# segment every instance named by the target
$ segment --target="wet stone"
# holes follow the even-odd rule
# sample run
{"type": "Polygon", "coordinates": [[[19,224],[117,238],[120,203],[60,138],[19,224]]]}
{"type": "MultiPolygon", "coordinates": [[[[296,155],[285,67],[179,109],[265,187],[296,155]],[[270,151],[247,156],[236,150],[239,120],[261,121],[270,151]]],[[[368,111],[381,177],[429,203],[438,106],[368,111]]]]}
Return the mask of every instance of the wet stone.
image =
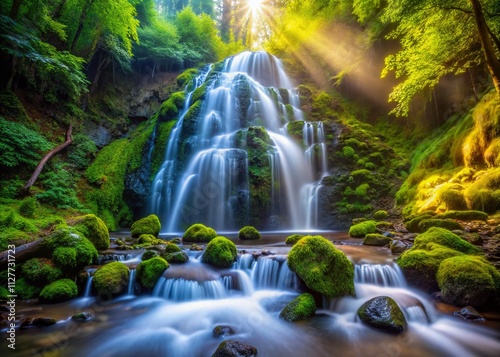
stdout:
{"type": "Polygon", "coordinates": [[[233,328],[229,326],[219,325],[221,326],[216,326],[213,330],[213,336],[216,337],[227,337],[235,334],[235,332],[233,328]]]}
{"type": "Polygon", "coordinates": [[[211,357],[253,357],[257,355],[257,349],[253,346],[236,341],[232,340],[226,340],[220,344],[215,352],[211,357]]]}
{"type": "Polygon", "coordinates": [[[455,316],[460,316],[466,320],[471,321],[485,321],[484,317],[480,315],[478,311],[471,306],[465,306],[467,307],[463,307],[461,310],[453,312],[455,316]]]}

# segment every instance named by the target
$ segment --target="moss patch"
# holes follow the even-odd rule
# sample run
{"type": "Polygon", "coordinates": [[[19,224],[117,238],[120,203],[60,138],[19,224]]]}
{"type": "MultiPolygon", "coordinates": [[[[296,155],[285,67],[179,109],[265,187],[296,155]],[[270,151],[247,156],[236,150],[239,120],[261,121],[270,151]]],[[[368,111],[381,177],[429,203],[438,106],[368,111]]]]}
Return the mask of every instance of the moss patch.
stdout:
{"type": "Polygon", "coordinates": [[[298,234],[295,234],[288,236],[285,241],[285,244],[290,245],[295,245],[298,241],[304,237],[304,235],[298,234]]]}
{"type": "Polygon", "coordinates": [[[375,221],[367,221],[356,224],[350,227],[348,234],[352,237],[359,238],[364,238],[366,234],[373,233],[377,232],[376,223],[375,221]]]}
{"type": "Polygon", "coordinates": [[[127,266],[120,262],[113,262],[103,266],[97,270],[94,274],[93,284],[97,291],[98,295],[102,297],[110,297],[118,295],[126,291],[129,280],[129,270],[127,266]]]}
{"type": "Polygon", "coordinates": [[[142,286],[148,289],[153,289],[156,283],[162,276],[165,270],[169,268],[168,262],[164,259],[160,257],[154,257],[140,263],[137,267],[137,277],[142,286]]]}
{"type": "Polygon", "coordinates": [[[388,244],[392,241],[392,238],[384,236],[384,235],[373,233],[366,235],[363,241],[363,245],[374,246],[384,246],[388,244]]]}
{"type": "Polygon", "coordinates": [[[446,229],[451,231],[454,230],[463,230],[463,228],[461,224],[455,221],[446,219],[431,218],[429,219],[425,219],[420,221],[418,225],[421,232],[426,232],[429,228],[434,227],[438,227],[446,229]]]}
{"type": "Polygon", "coordinates": [[[434,244],[438,244],[442,246],[447,247],[462,253],[469,254],[476,254],[480,252],[480,249],[474,246],[457,235],[453,233],[446,229],[435,227],[431,227],[428,231],[417,236],[415,239],[413,248],[418,249],[429,249],[430,245],[434,244]]]}
{"type": "Polygon", "coordinates": [[[189,227],[185,232],[183,236],[183,240],[189,242],[208,242],[215,238],[217,235],[216,231],[211,228],[199,223],[198,224],[194,224],[189,227]]]}
{"type": "Polygon", "coordinates": [[[77,286],[75,282],[69,279],[62,279],[48,285],[44,287],[40,294],[40,301],[47,303],[56,303],[69,300],[75,298],[78,294],[78,290],[77,286]]]}
{"type": "Polygon", "coordinates": [[[379,221],[382,220],[387,219],[389,217],[388,213],[384,210],[378,210],[380,211],[376,211],[373,216],[374,218],[375,219],[379,221]]]}
{"type": "Polygon", "coordinates": [[[208,243],[205,251],[203,255],[203,262],[210,264],[217,267],[224,268],[228,268],[236,261],[237,257],[237,250],[235,244],[230,240],[224,237],[219,236],[213,239],[208,243]]]}
{"type": "Polygon", "coordinates": [[[298,320],[305,319],[309,317],[314,315],[316,310],[316,306],[314,298],[311,294],[305,293],[300,295],[289,303],[281,312],[279,316],[282,319],[292,322],[298,320]]]}
{"type": "Polygon", "coordinates": [[[329,297],[338,297],[348,295],[354,295],[354,266],[345,255],[343,252],[334,247],[334,245],[322,236],[306,236],[297,242],[291,250],[288,256],[288,264],[291,270],[295,272],[306,284],[310,289],[329,297]]]}
{"type": "Polygon", "coordinates": [[[463,221],[470,221],[477,220],[486,221],[489,217],[487,213],[480,211],[471,210],[468,210],[464,211],[450,211],[442,213],[439,214],[434,217],[436,218],[447,219],[455,219],[463,221]]]}
{"type": "Polygon", "coordinates": [[[161,224],[157,216],[153,214],[150,215],[135,222],[131,227],[131,235],[135,238],[139,237],[144,234],[150,234],[157,238],[161,228],[161,224]]]}
{"type": "Polygon", "coordinates": [[[245,226],[240,230],[238,234],[238,238],[242,240],[257,240],[261,238],[260,232],[255,228],[252,226],[245,226]]]}
{"type": "Polygon", "coordinates": [[[62,277],[63,273],[59,268],[57,268],[52,260],[44,258],[34,258],[25,262],[22,266],[22,272],[21,276],[25,278],[28,283],[42,287],[49,283],[53,282],[62,277]]]}
{"type": "Polygon", "coordinates": [[[77,217],[74,221],[76,228],[82,232],[86,238],[90,240],[98,250],[103,250],[109,248],[110,242],[110,238],[108,229],[105,223],[98,217],[93,214],[88,214],[88,215],[77,217]]]}

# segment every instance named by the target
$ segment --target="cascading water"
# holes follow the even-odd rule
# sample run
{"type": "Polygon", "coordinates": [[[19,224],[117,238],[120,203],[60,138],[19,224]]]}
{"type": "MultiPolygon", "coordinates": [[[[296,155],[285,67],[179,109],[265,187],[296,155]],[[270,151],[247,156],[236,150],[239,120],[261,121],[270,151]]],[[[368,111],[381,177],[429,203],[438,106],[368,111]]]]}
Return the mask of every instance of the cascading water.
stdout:
{"type": "Polygon", "coordinates": [[[179,115],[179,119],[170,136],[164,162],[154,180],[151,198],[151,211],[160,217],[165,232],[180,232],[192,223],[201,222],[218,230],[235,230],[248,223],[263,228],[311,229],[318,228],[318,205],[319,181],[328,171],[324,129],[322,123],[306,123],[300,107],[299,97],[278,59],[264,52],[246,52],[228,59],[220,66],[209,67],[201,71],[187,91],[185,108],[179,115]],[[296,122],[303,127],[302,137],[298,140],[287,133],[286,126],[290,122],[296,122]]]}

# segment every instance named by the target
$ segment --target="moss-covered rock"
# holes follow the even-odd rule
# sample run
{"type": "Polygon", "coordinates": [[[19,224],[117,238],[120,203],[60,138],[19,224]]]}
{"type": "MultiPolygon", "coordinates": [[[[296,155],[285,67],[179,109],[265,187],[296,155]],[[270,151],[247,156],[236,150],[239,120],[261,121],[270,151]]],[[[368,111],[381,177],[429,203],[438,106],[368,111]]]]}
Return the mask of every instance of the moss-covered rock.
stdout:
{"type": "Polygon", "coordinates": [[[185,232],[183,236],[183,241],[192,242],[209,242],[217,236],[216,231],[211,228],[199,223],[198,224],[194,224],[189,227],[185,232]]]}
{"type": "Polygon", "coordinates": [[[322,236],[306,236],[298,241],[292,248],[288,256],[288,264],[291,270],[295,272],[306,284],[310,289],[329,297],[338,297],[348,295],[354,295],[354,267],[351,261],[347,258],[343,252],[334,247],[332,243],[322,236]]]}
{"type": "Polygon", "coordinates": [[[450,211],[442,213],[439,214],[435,216],[435,218],[446,219],[455,219],[463,221],[470,221],[477,220],[486,221],[489,217],[487,213],[480,211],[471,210],[468,210],[464,211],[450,211]]]}
{"type": "Polygon", "coordinates": [[[147,250],[142,256],[142,261],[145,261],[155,257],[159,256],[159,253],[157,251],[153,250],[147,250]]]}
{"type": "Polygon", "coordinates": [[[34,258],[25,262],[22,266],[22,272],[21,276],[25,278],[28,283],[38,286],[42,287],[61,278],[63,275],[62,269],[57,268],[52,260],[44,258],[34,258]]]}
{"type": "Polygon", "coordinates": [[[78,294],[78,290],[77,286],[75,282],[69,279],[61,279],[50,284],[44,287],[40,294],[40,301],[47,303],[56,303],[69,300],[75,298],[78,294]]]}
{"type": "Polygon", "coordinates": [[[179,264],[188,263],[189,259],[188,255],[179,247],[176,244],[170,243],[166,245],[165,250],[164,256],[163,256],[168,263],[179,264]]]}
{"type": "Polygon", "coordinates": [[[461,224],[455,221],[446,219],[441,219],[433,218],[431,219],[425,219],[421,221],[420,221],[418,225],[421,232],[426,232],[429,228],[433,227],[437,227],[444,228],[451,231],[454,230],[462,230],[463,228],[461,224]]]}
{"type": "Polygon", "coordinates": [[[407,329],[407,322],[401,309],[398,305],[392,298],[385,296],[378,296],[366,302],[358,309],[357,314],[361,321],[373,327],[392,333],[398,334],[407,329]]]}
{"type": "Polygon", "coordinates": [[[480,307],[486,303],[488,299],[500,293],[500,272],[492,265],[482,257],[474,256],[457,256],[443,260],[439,267],[437,274],[437,279],[441,293],[442,300],[447,303],[458,306],[467,306],[480,307]]]}
{"type": "Polygon", "coordinates": [[[86,238],[90,240],[95,247],[99,250],[103,250],[108,248],[110,244],[110,238],[108,229],[105,223],[98,217],[93,214],[89,214],[84,216],[78,217],[75,220],[76,228],[81,231],[86,238]]]}
{"type": "Polygon", "coordinates": [[[137,242],[139,244],[153,244],[153,242],[155,242],[157,238],[154,235],[150,234],[141,234],[138,239],[137,242]]]}
{"type": "Polygon", "coordinates": [[[156,283],[160,278],[163,274],[165,270],[169,268],[168,262],[164,259],[160,257],[154,257],[148,260],[143,261],[138,265],[136,270],[137,274],[137,278],[140,284],[147,289],[153,289],[156,283]]]}
{"type": "Polygon", "coordinates": [[[392,238],[379,234],[375,233],[371,233],[366,235],[363,241],[363,245],[374,246],[384,246],[388,244],[392,241],[392,238]]]}
{"type": "Polygon", "coordinates": [[[254,227],[252,226],[246,226],[242,228],[241,229],[238,234],[238,238],[242,240],[257,240],[261,238],[260,232],[254,227]]]}
{"type": "Polygon", "coordinates": [[[412,249],[421,249],[428,250],[434,244],[438,244],[442,246],[447,247],[466,254],[477,254],[481,250],[463,239],[459,236],[453,233],[446,229],[437,227],[432,227],[427,231],[419,235],[415,238],[414,245],[412,249]]]}
{"type": "Polygon", "coordinates": [[[218,236],[209,242],[203,255],[203,262],[217,267],[224,268],[228,268],[236,261],[237,257],[237,250],[235,244],[230,240],[224,237],[218,236]]]}
{"type": "Polygon", "coordinates": [[[311,294],[305,293],[300,295],[289,303],[281,312],[279,316],[283,319],[292,322],[298,320],[305,319],[309,317],[314,315],[316,310],[316,306],[314,298],[311,294]]]}
{"type": "Polygon", "coordinates": [[[60,266],[65,270],[73,270],[77,265],[77,256],[76,249],[72,247],[57,247],[52,254],[52,258],[56,264],[60,266]]]}
{"type": "Polygon", "coordinates": [[[31,284],[27,282],[25,278],[19,278],[21,279],[16,279],[16,281],[15,292],[18,297],[22,299],[30,299],[39,297],[40,291],[43,290],[39,287],[31,284]]]}
{"type": "Polygon", "coordinates": [[[389,217],[388,213],[384,210],[378,210],[380,211],[376,211],[373,215],[374,219],[379,220],[383,220],[388,218],[389,217]]]}
{"type": "Polygon", "coordinates": [[[129,278],[129,270],[127,266],[120,262],[113,262],[103,266],[97,270],[94,274],[93,284],[99,296],[110,297],[118,295],[126,291],[128,286],[129,278]]]}
{"type": "Polygon", "coordinates": [[[137,238],[144,234],[149,234],[155,236],[153,237],[158,237],[161,228],[161,224],[157,216],[153,214],[139,220],[132,224],[131,229],[131,233],[132,237],[137,238]]]}
{"type": "Polygon", "coordinates": [[[405,225],[405,226],[409,232],[414,233],[420,233],[421,231],[419,225],[420,222],[424,220],[432,218],[433,216],[429,214],[424,214],[419,216],[418,216],[408,221],[405,225]]]}
{"type": "Polygon", "coordinates": [[[349,232],[348,231],[349,236],[357,238],[362,238],[366,236],[364,235],[371,233],[375,233],[377,232],[376,223],[375,221],[369,220],[370,221],[365,221],[354,225],[350,227],[349,232]]]}
{"type": "Polygon", "coordinates": [[[304,237],[304,235],[298,234],[295,234],[288,236],[285,241],[285,244],[290,245],[295,245],[298,241],[304,237]]]}

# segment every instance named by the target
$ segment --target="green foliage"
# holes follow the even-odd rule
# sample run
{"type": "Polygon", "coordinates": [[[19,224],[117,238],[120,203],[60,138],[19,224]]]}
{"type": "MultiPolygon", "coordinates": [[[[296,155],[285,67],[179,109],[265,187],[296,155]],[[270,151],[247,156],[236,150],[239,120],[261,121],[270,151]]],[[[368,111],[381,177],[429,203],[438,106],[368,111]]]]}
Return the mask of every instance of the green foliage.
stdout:
{"type": "Polygon", "coordinates": [[[153,250],[147,250],[142,256],[142,261],[145,261],[155,257],[158,257],[159,255],[159,253],[157,251],[153,250]]]}
{"type": "Polygon", "coordinates": [[[365,237],[365,235],[371,233],[375,233],[377,230],[375,221],[370,220],[368,221],[362,222],[351,226],[348,233],[350,237],[361,238],[365,237]]]}
{"type": "Polygon", "coordinates": [[[137,243],[140,244],[149,243],[147,244],[152,244],[156,239],[157,238],[153,235],[149,234],[141,234],[138,239],[137,243]]]}
{"type": "Polygon", "coordinates": [[[21,124],[5,120],[4,118],[0,117],[0,167],[3,167],[3,170],[8,170],[12,168],[21,169],[24,165],[32,169],[36,166],[42,157],[42,153],[51,149],[51,145],[43,136],[21,124]]]}
{"type": "Polygon", "coordinates": [[[181,88],[183,88],[188,85],[192,81],[194,77],[198,72],[195,68],[191,68],[186,70],[182,73],[176,78],[177,85],[181,88]]]}
{"type": "Polygon", "coordinates": [[[463,230],[463,228],[461,224],[455,221],[446,219],[430,218],[429,219],[425,219],[420,221],[418,225],[421,232],[426,232],[429,228],[434,227],[438,227],[446,229],[451,231],[454,230],[463,230]]]}
{"type": "Polygon", "coordinates": [[[2,228],[0,231],[0,251],[6,251],[9,244],[14,244],[17,246],[21,244],[27,243],[32,240],[30,235],[15,228],[10,227],[8,228],[2,228]]]}
{"type": "Polygon", "coordinates": [[[371,234],[366,234],[364,239],[363,241],[363,245],[374,246],[384,246],[390,244],[391,240],[393,239],[380,234],[374,233],[369,233],[371,234]]]}
{"type": "Polygon", "coordinates": [[[34,218],[38,205],[35,197],[28,197],[23,200],[20,205],[18,209],[19,214],[26,218],[34,218]]]}
{"type": "MultiPolygon", "coordinates": [[[[167,100],[163,102],[159,110],[158,115],[160,122],[163,121],[175,120],[180,110],[184,107],[185,99],[185,92],[174,92],[167,100]]],[[[194,103],[197,100],[193,100],[194,103]]]]}
{"type": "Polygon", "coordinates": [[[22,299],[28,299],[37,298],[40,293],[42,289],[39,287],[32,285],[27,282],[25,278],[18,278],[20,279],[16,279],[15,294],[22,299]]]}
{"type": "Polygon", "coordinates": [[[89,214],[84,216],[78,217],[74,219],[74,223],[77,229],[81,231],[88,240],[94,245],[96,249],[101,250],[107,249],[110,244],[110,239],[109,232],[104,222],[98,217],[93,214],[89,214]]]}
{"type": "Polygon", "coordinates": [[[322,236],[306,236],[300,240],[294,245],[289,253],[287,262],[291,270],[295,272],[306,284],[310,289],[329,297],[339,297],[347,295],[354,295],[354,266],[345,255],[343,252],[334,247],[334,245],[322,236]]]}
{"type": "Polygon", "coordinates": [[[251,226],[246,226],[242,228],[241,228],[238,234],[238,238],[242,240],[257,240],[261,238],[261,236],[259,232],[255,227],[251,226]]]}
{"type": "Polygon", "coordinates": [[[384,219],[388,218],[389,215],[388,214],[385,210],[377,210],[373,215],[374,219],[376,219],[378,221],[384,220],[384,219]]]}
{"type": "Polygon", "coordinates": [[[47,284],[52,282],[62,277],[63,274],[61,270],[55,266],[53,262],[49,259],[43,258],[34,258],[25,262],[22,266],[22,272],[21,276],[26,279],[27,282],[34,285],[42,287],[47,284]]]}
{"type": "Polygon", "coordinates": [[[75,176],[68,170],[66,165],[60,164],[54,164],[53,170],[44,172],[40,176],[40,185],[44,191],[36,195],[37,199],[42,202],[61,209],[69,208],[82,209],[83,207],[76,196],[76,183],[75,176]]]}
{"type": "Polygon", "coordinates": [[[157,238],[161,228],[161,224],[157,216],[153,214],[148,216],[137,221],[132,224],[131,229],[131,235],[135,238],[139,237],[143,234],[151,234],[157,238]]]}
{"type": "Polygon", "coordinates": [[[97,148],[93,141],[87,136],[83,134],[77,134],[73,136],[73,143],[68,148],[68,161],[71,165],[80,170],[87,168],[91,161],[94,157],[97,152],[97,148]]]}
{"type": "Polygon", "coordinates": [[[44,287],[40,294],[40,300],[45,303],[56,303],[69,300],[75,298],[78,294],[78,290],[77,286],[75,282],[69,279],[62,279],[48,285],[44,287]]]}
{"type": "Polygon", "coordinates": [[[316,306],[314,298],[311,294],[305,293],[300,295],[285,306],[285,308],[281,311],[279,316],[280,318],[291,322],[304,319],[314,315],[316,310],[316,306]]]}
{"type": "Polygon", "coordinates": [[[418,235],[415,239],[413,249],[420,249],[429,250],[432,245],[437,244],[454,250],[462,253],[469,254],[476,254],[480,252],[479,248],[476,247],[461,238],[457,235],[453,233],[446,229],[437,227],[432,227],[424,233],[418,235]]]}
{"type": "Polygon", "coordinates": [[[77,253],[75,248],[71,247],[58,247],[54,249],[52,254],[52,258],[57,265],[61,267],[65,270],[73,271],[77,264],[77,253]]]}
{"type": "Polygon", "coordinates": [[[202,258],[204,263],[210,264],[216,267],[223,268],[229,268],[236,261],[237,257],[237,250],[235,244],[230,240],[222,236],[218,236],[213,239],[208,243],[205,251],[202,258]]]}
{"type": "Polygon", "coordinates": [[[193,224],[186,230],[183,236],[183,241],[192,242],[208,242],[215,238],[218,234],[213,229],[202,224],[193,224]]]}
{"type": "Polygon", "coordinates": [[[66,269],[74,268],[74,272],[82,268],[91,264],[97,260],[98,254],[96,249],[92,243],[79,232],[74,229],[66,228],[61,228],[52,233],[45,239],[44,244],[47,249],[53,254],[53,260],[56,261],[66,269]],[[57,254],[55,249],[65,247],[74,249],[74,252],[67,252],[59,251],[57,254]],[[74,267],[72,258],[73,254],[76,258],[76,263],[74,267]],[[70,256],[69,260],[63,259],[70,256]]]}
{"type": "Polygon", "coordinates": [[[484,212],[478,211],[471,210],[467,211],[450,211],[442,213],[439,214],[435,216],[435,218],[446,219],[455,219],[463,221],[470,221],[477,220],[486,221],[488,218],[488,214],[484,212]]]}
{"type": "Polygon", "coordinates": [[[285,244],[290,245],[295,245],[298,241],[304,237],[304,235],[298,234],[295,234],[288,236],[285,241],[285,244]]]}
{"type": "Polygon", "coordinates": [[[342,152],[344,156],[344,157],[349,158],[354,158],[355,152],[355,150],[350,146],[344,146],[342,152]]]}
{"type": "Polygon", "coordinates": [[[105,265],[98,269],[94,274],[93,284],[97,291],[98,295],[102,297],[110,297],[118,295],[124,292],[128,286],[129,276],[129,270],[127,266],[120,262],[113,262],[105,265]]]}
{"type": "Polygon", "coordinates": [[[475,182],[468,186],[464,192],[465,198],[470,209],[483,211],[489,213],[493,213],[500,208],[500,168],[490,170],[477,173],[475,182]]]}
{"type": "Polygon", "coordinates": [[[169,268],[168,262],[164,259],[160,257],[154,257],[140,263],[137,267],[137,277],[142,286],[148,289],[153,289],[156,283],[162,276],[165,270],[169,268]]]}

